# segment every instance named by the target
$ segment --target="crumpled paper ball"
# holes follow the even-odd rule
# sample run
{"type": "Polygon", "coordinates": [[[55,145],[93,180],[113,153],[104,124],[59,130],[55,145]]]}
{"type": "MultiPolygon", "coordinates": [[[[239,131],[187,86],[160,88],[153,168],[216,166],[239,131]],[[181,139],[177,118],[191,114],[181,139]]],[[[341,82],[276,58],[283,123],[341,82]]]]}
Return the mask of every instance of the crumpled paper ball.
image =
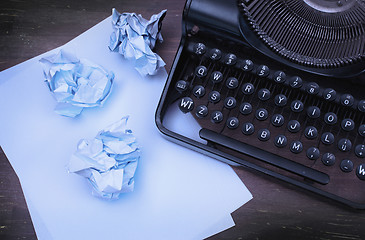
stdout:
{"type": "Polygon", "coordinates": [[[134,190],[134,176],[140,156],[140,148],[131,130],[126,128],[128,117],[123,117],[122,119],[112,124],[103,130],[99,132],[95,138],[91,140],[82,139],[79,143],[76,151],[72,156],[68,165],[69,172],[78,174],[88,179],[92,186],[92,193],[96,196],[107,199],[118,199],[121,193],[130,192],[134,190]]]}
{"type": "Polygon", "coordinates": [[[140,14],[138,15],[134,13],[124,13],[120,14],[116,9],[112,9],[112,23],[114,31],[110,37],[109,49],[112,51],[117,51],[127,59],[133,62],[136,70],[143,76],[156,74],[159,68],[165,66],[165,63],[160,56],[152,51],[158,39],[160,42],[164,41],[160,32],[162,21],[166,14],[166,9],[157,14],[151,16],[150,20],[144,19],[140,14]]]}
{"type": "Polygon", "coordinates": [[[58,103],[55,110],[58,114],[69,117],[74,117],[80,114],[85,107],[101,107],[110,93],[112,87],[114,76],[114,72],[109,72],[97,65],[85,59],[78,59],[75,55],[61,49],[58,53],[40,59],[40,63],[42,64],[46,84],[58,103]]]}

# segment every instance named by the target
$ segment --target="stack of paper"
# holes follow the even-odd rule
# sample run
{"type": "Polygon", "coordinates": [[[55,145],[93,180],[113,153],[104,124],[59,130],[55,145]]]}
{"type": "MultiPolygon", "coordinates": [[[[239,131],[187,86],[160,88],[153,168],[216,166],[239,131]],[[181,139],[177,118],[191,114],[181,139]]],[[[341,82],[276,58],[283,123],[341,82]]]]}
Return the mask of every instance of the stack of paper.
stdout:
{"type": "MultiPolygon", "coordinates": [[[[165,140],[158,131],[154,122],[154,113],[167,76],[166,71],[161,71],[156,76],[142,78],[130,63],[108,49],[109,36],[112,31],[111,19],[108,18],[62,47],[80,58],[85,58],[115,73],[114,85],[111,94],[103,107],[85,109],[80,116],[73,118],[63,117],[53,111],[56,103],[45,84],[41,66],[38,61],[49,52],[0,73],[0,144],[16,172],[20,180],[36,231],[38,239],[201,239],[234,226],[230,213],[252,198],[251,194],[229,166],[165,140]],[[132,129],[140,144],[142,154],[135,177],[135,190],[122,196],[119,200],[111,201],[102,200],[91,195],[91,190],[84,178],[67,172],[66,166],[80,139],[92,139],[101,129],[129,114],[128,127],[132,129]]],[[[55,53],[58,49],[50,52],[55,53]]]]}

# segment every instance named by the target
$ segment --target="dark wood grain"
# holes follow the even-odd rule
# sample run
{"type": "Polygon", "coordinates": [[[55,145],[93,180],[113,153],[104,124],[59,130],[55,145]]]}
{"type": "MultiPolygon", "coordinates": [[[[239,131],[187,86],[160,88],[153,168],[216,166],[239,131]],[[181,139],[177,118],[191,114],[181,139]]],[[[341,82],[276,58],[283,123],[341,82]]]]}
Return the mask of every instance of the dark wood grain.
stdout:
{"type": "Polygon", "coordinates": [[[159,12],[164,9],[168,9],[168,12],[164,20],[162,32],[163,37],[169,40],[157,46],[156,50],[159,54],[168,64],[165,68],[169,69],[174,57],[180,39],[181,27],[181,16],[184,5],[184,0],[174,1],[155,1],[128,0],[118,1],[114,0],[102,1],[98,0],[90,1],[73,1],[69,0],[63,1],[50,0],[12,1],[7,0],[0,3],[0,50],[1,48],[0,70],[10,67],[66,43],[112,14],[110,9],[115,8],[120,12],[134,12],[142,14],[145,18],[149,19],[151,15],[159,12]]]}
{"type": "MultiPolygon", "coordinates": [[[[77,1],[66,0],[62,1],[51,0],[45,1],[7,0],[0,3],[0,70],[3,70],[61,45],[72,39],[110,15],[113,7],[117,8],[120,12],[133,12],[140,13],[146,18],[164,9],[168,10],[167,15],[163,23],[162,32],[165,41],[157,46],[156,51],[165,61],[167,70],[171,67],[181,35],[181,16],[185,0],[153,0],[149,1],[135,0],[109,0],[77,1]]],[[[365,239],[365,233],[362,227],[365,222],[365,213],[353,210],[328,200],[274,179],[257,174],[242,168],[234,167],[235,171],[252,193],[255,198],[232,214],[236,226],[208,239],[327,239],[365,239]]],[[[3,153],[0,151],[0,239],[36,239],[33,227],[17,177],[3,153]]]]}

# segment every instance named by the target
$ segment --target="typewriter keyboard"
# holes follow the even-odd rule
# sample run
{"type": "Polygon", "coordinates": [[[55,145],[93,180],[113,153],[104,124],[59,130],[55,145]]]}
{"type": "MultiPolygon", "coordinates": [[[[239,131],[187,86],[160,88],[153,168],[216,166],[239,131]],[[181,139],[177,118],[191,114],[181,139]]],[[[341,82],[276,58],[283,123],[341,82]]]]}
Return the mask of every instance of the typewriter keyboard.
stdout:
{"type": "Polygon", "coordinates": [[[297,71],[266,59],[250,52],[240,51],[234,49],[224,50],[214,45],[200,42],[189,42],[184,48],[182,56],[185,60],[180,63],[178,75],[173,87],[178,100],[178,108],[185,113],[192,114],[202,128],[199,134],[212,147],[242,159],[247,159],[254,164],[267,168],[344,199],[365,204],[365,101],[361,96],[348,93],[342,88],[338,89],[328,81],[324,83],[317,77],[297,71]]]}

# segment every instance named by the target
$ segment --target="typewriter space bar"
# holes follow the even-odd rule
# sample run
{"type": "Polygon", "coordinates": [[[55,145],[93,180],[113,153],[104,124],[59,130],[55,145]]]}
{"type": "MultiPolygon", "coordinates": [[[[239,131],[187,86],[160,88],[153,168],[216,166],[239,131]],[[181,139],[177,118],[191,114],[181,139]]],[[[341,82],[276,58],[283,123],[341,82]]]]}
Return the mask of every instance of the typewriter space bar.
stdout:
{"type": "Polygon", "coordinates": [[[247,144],[234,139],[212,131],[204,128],[200,130],[199,134],[202,139],[212,142],[231,149],[239,152],[246,155],[253,157],[262,161],[283,169],[301,176],[310,179],[323,185],[329,183],[329,177],[327,174],[305,166],[274,154],[247,144]]]}

